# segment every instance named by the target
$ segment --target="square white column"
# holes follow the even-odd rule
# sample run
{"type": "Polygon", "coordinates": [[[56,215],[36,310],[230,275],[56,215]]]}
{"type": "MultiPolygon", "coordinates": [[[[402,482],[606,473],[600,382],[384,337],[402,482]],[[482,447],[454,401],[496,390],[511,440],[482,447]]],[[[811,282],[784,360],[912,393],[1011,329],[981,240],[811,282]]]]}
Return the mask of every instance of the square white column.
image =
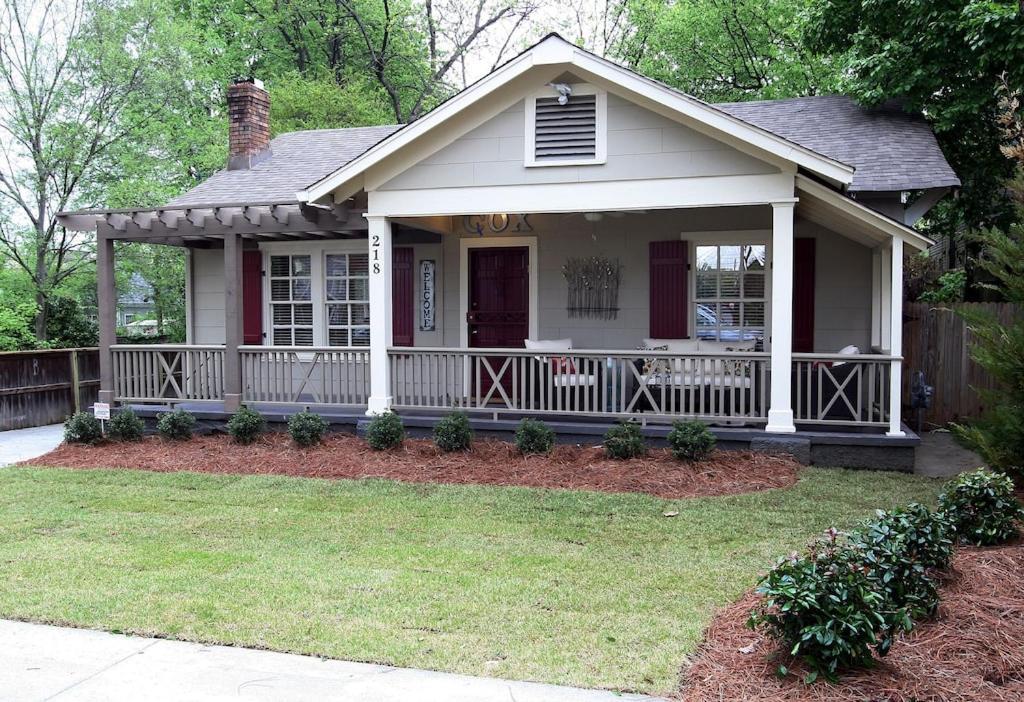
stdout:
{"type": "Polygon", "coordinates": [[[795,433],[791,393],[793,312],[794,238],[794,219],[795,201],[773,203],[771,330],[771,375],[770,402],[766,431],[776,433],[795,433]]]}
{"type": "Polygon", "coordinates": [[[384,216],[366,215],[368,223],[370,328],[370,395],[368,400],[367,415],[375,415],[389,411],[392,403],[388,350],[392,344],[393,331],[392,316],[392,231],[390,222],[384,216]]]}
{"type": "Polygon", "coordinates": [[[233,412],[240,408],[242,396],[242,383],[239,347],[243,341],[242,244],[241,237],[232,231],[224,234],[224,245],[225,347],[223,364],[224,382],[223,393],[224,411],[233,412]]]}
{"type": "Polygon", "coordinates": [[[895,358],[891,362],[890,383],[890,415],[887,436],[900,437],[905,436],[901,426],[902,361],[903,287],[903,240],[894,237],[891,252],[890,301],[889,308],[890,314],[889,327],[890,355],[895,358]]]}

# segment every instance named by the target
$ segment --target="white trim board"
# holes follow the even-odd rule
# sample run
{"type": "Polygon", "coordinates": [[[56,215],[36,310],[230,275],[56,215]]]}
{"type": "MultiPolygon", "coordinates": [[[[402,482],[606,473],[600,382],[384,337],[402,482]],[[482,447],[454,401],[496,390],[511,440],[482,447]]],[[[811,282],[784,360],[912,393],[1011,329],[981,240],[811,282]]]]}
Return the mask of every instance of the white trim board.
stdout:
{"type": "Polygon", "coordinates": [[[466,349],[469,345],[469,338],[467,317],[469,310],[469,248],[505,248],[528,247],[529,301],[529,338],[537,339],[539,331],[539,265],[537,255],[537,236],[523,236],[521,237],[488,237],[478,238],[464,237],[459,239],[459,346],[466,349]]]}

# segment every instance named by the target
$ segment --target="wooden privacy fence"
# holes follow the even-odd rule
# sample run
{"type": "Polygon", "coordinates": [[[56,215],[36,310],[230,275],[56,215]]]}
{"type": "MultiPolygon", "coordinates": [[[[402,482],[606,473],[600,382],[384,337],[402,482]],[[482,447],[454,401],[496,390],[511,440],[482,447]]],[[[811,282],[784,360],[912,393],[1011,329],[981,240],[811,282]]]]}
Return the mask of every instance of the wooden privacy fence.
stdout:
{"type": "Polygon", "coordinates": [[[90,407],[96,401],[99,388],[99,354],[97,348],[80,348],[10,352],[0,353],[0,431],[37,426],[62,422],[73,412],[90,407]]]}
{"type": "MultiPolygon", "coordinates": [[[[973,340],[964,320],[956,311],[965,309],[986,311],[994,315],[1004,324],[1008,324],[1024,312],[1023,308],[1007,303],[966,303],[950,304],[906,303],[904,310],[903,353],[904,358],[903,389],[904,402],[909,403],[912,378],[916,371],[924,371],[926,382],[935,388],[931,408],[924,413],[925,423],[938,425],[978,415],[984,410],[984,403],[976,389],[996,389],[997,385],[984,369],[971,359],[970,350],[973,340]]],[[[916,419],[916,412],[907,412],[903,418],[913,426],[916,419]]]]}

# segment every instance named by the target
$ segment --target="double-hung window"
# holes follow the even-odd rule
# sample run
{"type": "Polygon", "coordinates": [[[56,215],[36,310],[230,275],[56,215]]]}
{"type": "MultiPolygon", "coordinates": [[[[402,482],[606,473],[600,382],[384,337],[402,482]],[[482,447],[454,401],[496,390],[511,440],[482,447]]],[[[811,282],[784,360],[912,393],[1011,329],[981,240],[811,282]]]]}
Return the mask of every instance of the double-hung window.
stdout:
{"type": "Polygon", "coordinates": [[[369,329],[368,255],[364,253],[326,253],[325,258],[325,296],[327,340],[329,346],[369,346],[369,329]]]}
{"type": "Polygon", "coordinates": [[[696,335],[700,339],[723,341],[750,341],[765,338],[766,274],[766,246],[762,244],[734,245],[696,245],[695,320],[696,335]]]}
{"type": "Polygon", "coordinates": [[[312,293],[312,258],[309,254],[281,255],[270,255],[270,302],[272,337],[274,346],[314,346],[314,329],[312,293]]]}

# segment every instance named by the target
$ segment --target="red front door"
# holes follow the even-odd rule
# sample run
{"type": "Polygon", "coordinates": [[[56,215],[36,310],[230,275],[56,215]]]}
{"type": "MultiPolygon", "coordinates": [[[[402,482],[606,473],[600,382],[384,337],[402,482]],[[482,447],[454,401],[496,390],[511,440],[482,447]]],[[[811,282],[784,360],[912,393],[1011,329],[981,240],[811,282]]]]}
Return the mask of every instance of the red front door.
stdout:
{"type": "MultiPolygon", "coordinates": [[[[469,311],[467,317],[470,348],[522,348],[529,333],[529,251],[527,247],[502,247],[498,248],[472,248],[469,252],[469,311]]],[[[485,394],[490,390],[492,381],[488,372],[482,368],[480,393],[485,394]]],[[[496,375],[499,371],[505,359],[488,357],[488,362],[496,375]]],[[[499,377],[504,387],[511,389],[511,371],[499,377]]]]}

